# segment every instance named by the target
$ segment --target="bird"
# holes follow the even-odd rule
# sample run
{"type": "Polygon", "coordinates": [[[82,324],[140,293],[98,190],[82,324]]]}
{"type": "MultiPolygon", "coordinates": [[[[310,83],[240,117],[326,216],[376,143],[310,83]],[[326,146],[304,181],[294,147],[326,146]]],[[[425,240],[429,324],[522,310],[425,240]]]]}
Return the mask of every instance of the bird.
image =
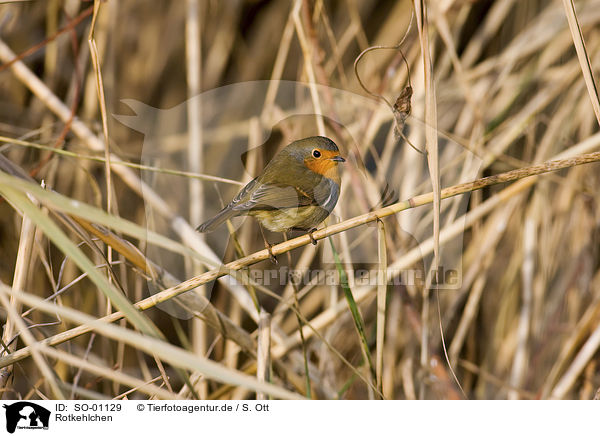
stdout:
{"type": "Polygon", "coordinates": [[[312,136],[292,142],[276,154],[259,175],[248,183],[220,212],[197,227],[198,231],[203,233],[213,231],[227,220],[237,216],[248,215],[254,217],[258,220],[265,243],[272,260],[276,261],[271,251],[271,245],[266,240],[262,226],[273,232],[286,233],[291,230],[308,231],[312,243],[316,245],[316,241],[312,235],[318,225],[324,221],[334,209],[340,194],[340,177],[338,164],[345,162],[335,142],[325,136],[312,136]]]}

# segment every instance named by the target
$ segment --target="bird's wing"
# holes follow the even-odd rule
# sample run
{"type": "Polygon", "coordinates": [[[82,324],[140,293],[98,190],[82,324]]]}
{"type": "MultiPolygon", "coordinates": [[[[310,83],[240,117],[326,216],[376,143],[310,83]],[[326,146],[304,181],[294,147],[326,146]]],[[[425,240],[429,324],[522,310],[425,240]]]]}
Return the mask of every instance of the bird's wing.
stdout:
{"type": "Polygon", "coordinates": [[[257,187],[252,191],[240,192],[232,202],[232,208],[239,211],[260,210],[274,210],[279,209],[294,208],[316,204],[312,190],[307,192],[298,187],[284,184],[264,183],[257,187]],[[250,198],[244,198],[245,195],[250,198]]]}
{"type": "Polygon", "coordinates": [[[214,230],[227,220],[242,214],[250,210],[244,207],[247,203],[247,199],[251,197],[252,191],[256,185],[257,181],[257,177],[246,185],[232,200],[232,201],[213,217],[201,224],[197,229],[200,232],[209,232],[214,230]]]}
{"type": "Polygon", "coordinates": [[[252,180],[241,189],[226,207],[226,208],[230,208],[238,210],[244,210],[242,206],[250,197],[251,199],[252,191],[256,185],[258,177],[252,180]]]}
{"type": "Polygon", "coordinates": [[[335,206],[337,202],[339,195],[340,190],[338,185],[332,180],[328,178],[324,177],[320,183],[313,189],[313,197],[316,204],[331,213],[335,206]]]}

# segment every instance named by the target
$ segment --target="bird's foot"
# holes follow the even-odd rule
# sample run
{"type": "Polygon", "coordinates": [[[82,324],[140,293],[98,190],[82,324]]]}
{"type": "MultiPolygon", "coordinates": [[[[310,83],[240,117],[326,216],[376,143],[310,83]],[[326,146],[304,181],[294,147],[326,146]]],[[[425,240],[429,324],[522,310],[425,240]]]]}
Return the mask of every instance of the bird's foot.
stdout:
{"type": "Polygon", "coordinates": [[[278,263],[278,261],[274,254],[273,255],[272,248],[273,244],[271,244],[265,240],[265,247],[267,250],[269,254],[269,258],[271,262],[275,265],[279,264],[278,263]]]}
{"type": "Polygon", "coordinates": [[[270,261],[275,265],[279,264],[278,263],[278,262],[272,251],[272,248],[273,244],[269,243],[265,235],[262,225],[259,224],[259,226],[264,243],[267,250],[269,254],[270,261]]]}
{"type": "Polygon", "coordinates": [[[318,229],[314,228],[308,232],[308,235],[310,239],[312,244],[316,246],[318,241],[314,238],[313,233],[318,229]]]}

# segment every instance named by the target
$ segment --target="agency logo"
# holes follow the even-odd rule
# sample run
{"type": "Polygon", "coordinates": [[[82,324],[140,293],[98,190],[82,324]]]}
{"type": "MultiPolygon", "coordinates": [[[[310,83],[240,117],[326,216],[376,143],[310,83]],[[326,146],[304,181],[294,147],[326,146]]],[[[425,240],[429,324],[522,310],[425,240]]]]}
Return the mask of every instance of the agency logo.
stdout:
{"type": "Polygon", "coordinates": [[[21,401],[8,405],[4,405],[6,416],[6,428],[9,433],[14,433],[16,429],[48,429],[50,416],[51,412],[45,408],[32,402],[21,401]]]}

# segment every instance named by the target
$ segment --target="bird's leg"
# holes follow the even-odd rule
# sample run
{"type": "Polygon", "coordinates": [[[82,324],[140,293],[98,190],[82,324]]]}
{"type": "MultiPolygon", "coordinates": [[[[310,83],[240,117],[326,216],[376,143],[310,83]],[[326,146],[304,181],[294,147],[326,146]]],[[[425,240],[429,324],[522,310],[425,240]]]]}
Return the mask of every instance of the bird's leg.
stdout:
{"type": "Polygon", "coordinates": [[[314,238],[313,233],[318,229],[316,228],[312,228],[308,233],[308,235],[310,239],[312,244],[316,246],[317,244],[317,240],[314,238]]]}
{"type": "Polygon", "coordinates": [[[269,243],[265,235],[262,225],[259,222],[259,227],[262,235],[265,246],[265,247],[268,251],[271,262],[277,266],[278,262],[272,251],[272,244],[269,243]]]}

